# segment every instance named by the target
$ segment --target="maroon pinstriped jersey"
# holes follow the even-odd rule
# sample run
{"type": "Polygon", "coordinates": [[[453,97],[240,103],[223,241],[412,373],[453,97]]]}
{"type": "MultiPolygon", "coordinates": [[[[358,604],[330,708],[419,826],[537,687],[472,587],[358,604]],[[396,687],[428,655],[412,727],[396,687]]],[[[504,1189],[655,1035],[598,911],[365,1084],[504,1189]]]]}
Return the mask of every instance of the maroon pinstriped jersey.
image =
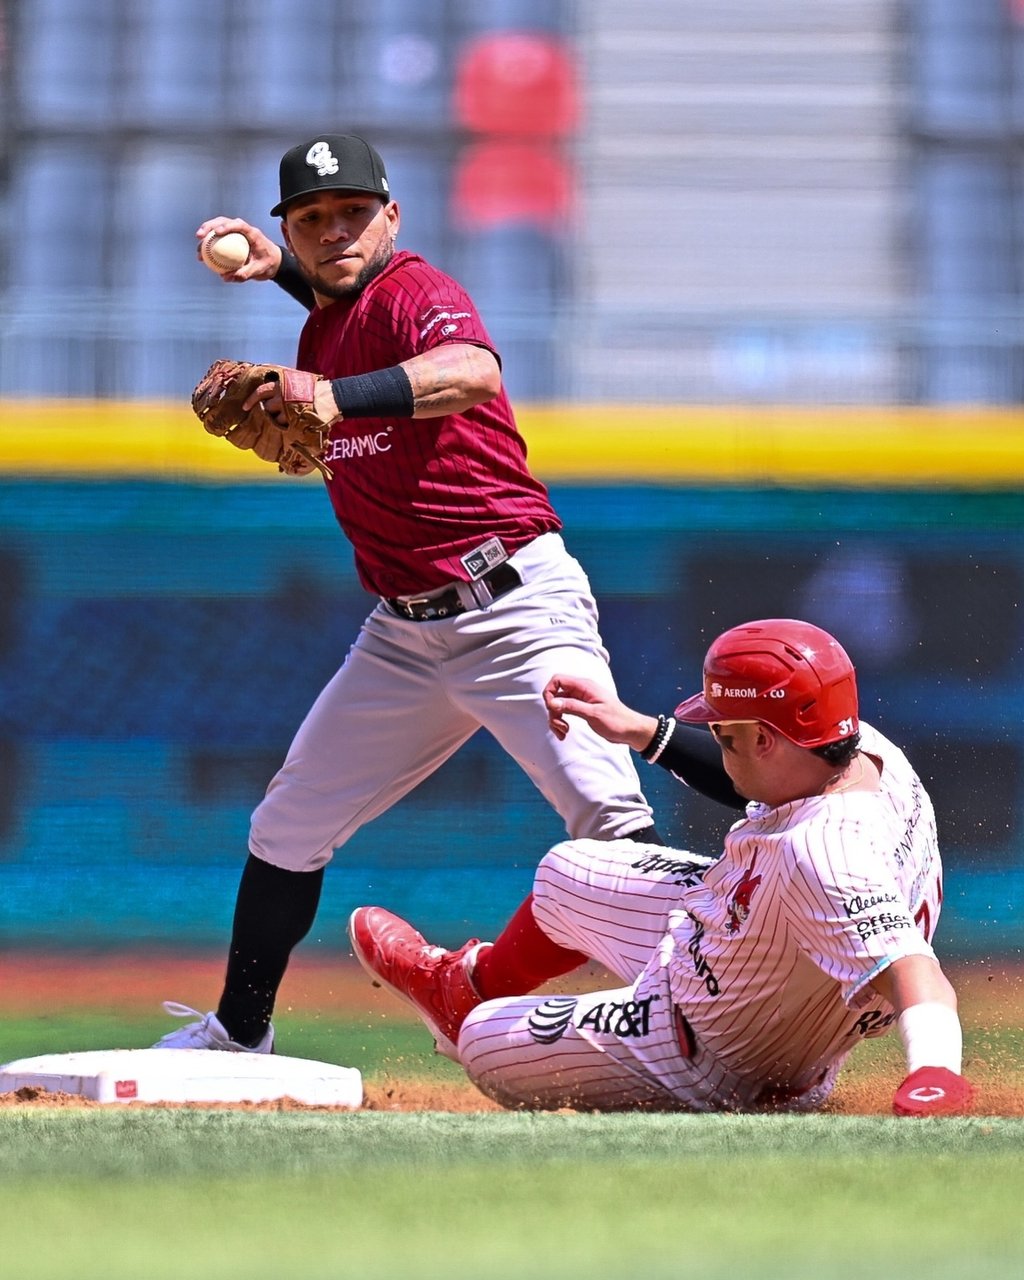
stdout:
{"type": "MultiPolygon", "coordinates": [[[[428,419],[361,418],[334,424],[324,458],[333,476],[328,486],[336,517],[354,547],[357,570],[366,590],[384,596],[406,595],[469,577],[459,558],[493,536],[500,537],[509,554],[541,534],[562,528],[544,487],[528,470],[525,445],[504,390],[494,399],[460,413],[428,419]]],[[[471,299],[459,284],[412,252],[401,251],[355,300],[339,300],[311,312],[299,340],[298,366],[332,379],[384,369],[448,342],[468,342],[495,350],[471,299]]]]}

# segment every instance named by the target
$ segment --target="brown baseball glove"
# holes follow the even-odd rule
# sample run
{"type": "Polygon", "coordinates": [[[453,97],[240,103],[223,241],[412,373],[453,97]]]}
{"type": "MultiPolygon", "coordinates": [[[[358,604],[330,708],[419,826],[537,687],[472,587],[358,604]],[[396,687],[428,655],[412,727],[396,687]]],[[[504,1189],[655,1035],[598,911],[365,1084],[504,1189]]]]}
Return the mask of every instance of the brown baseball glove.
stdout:
{"type": "Polygon", "coordinates": [[[331,474],[321,459],[329,427],[317,415],[314,408],[315,386],[322,380],[319,375],[280,366],[218,359],[210,368],[195,388],[191,402],[194,411],[208,432],[226,439],[238,448],[250,450],[267,462],[276,463],[281,471],[293,475],[304,475],[317,468],[329,479],[331,474]],[[267,412],[262,401],[246,411],[243,404],[261,384],[279,381],[286,425],[267,412]]]}

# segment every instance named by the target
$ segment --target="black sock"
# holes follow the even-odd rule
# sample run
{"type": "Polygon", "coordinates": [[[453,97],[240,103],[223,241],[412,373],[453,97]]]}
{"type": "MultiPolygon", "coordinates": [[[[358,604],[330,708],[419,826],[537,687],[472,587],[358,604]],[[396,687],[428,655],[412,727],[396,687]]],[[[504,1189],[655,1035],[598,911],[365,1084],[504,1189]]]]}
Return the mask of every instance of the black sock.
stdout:
{"type": "Polygon", "coordinates": [[[663,845],[664,843],[654,825],[630,833],[625,838],[641,843],[645,843],[655,845],[663,845]]]}
{"type": "Polygon", "coordinates": [[[314,872],[295,872],[272,866],[250,854],[243,871],[235,907],[232,936],[223,994],[216,1014],[233,1040],[245,1045],[255,1045],[265,1033],[273,1012],[276,996],[294,946],[307,934],[314,921],[322,889],[323,867],[314,872]]]}

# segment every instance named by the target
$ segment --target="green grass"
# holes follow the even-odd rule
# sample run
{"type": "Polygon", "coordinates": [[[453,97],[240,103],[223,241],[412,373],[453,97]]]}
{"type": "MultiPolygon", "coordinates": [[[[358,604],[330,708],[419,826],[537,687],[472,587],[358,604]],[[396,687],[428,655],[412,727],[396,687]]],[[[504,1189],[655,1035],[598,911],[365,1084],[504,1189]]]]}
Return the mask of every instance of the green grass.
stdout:
{"type": "Polygon", "coordinates": [[[970,1119],[922,1122],[850,1117],[756,1117],[247,1113],[234,1112],[29,1109],[0,1112],[0,1225],[5,1273],[13,1280],[168,1280],[172,1277],[331,1280],[433,1280],[440,1277],[620,1278],[697,1276],[730,1278],[956,1280],[1018,1276],[1024,1263],[1018,1210],[1024,1189],[1024,1121],[970,1119]]]}
{"type": "MultiPolygon", "coordinates": [[[[1024,1120],[977,1117],[923,1122],[843,1115],[786,1117],[258,1112],[118,1107],[82,1108],[0,1108],[0,1274],[7,1280],[234,1280],[486,1280],[666,1280],[692,1276],[710,1280],[1013,1280],[1024,1272],[1024,1242],[1019,1207],[1024,1196],[1024,1120]]],[[[277,1024],[286,1053],[356,1066],[370,1079],[390,1076],[462,1080],[458,1067],[432,1054],[420,1025],[378,1016],[344,1020],[285,1013],[277,1024]]],[[[61,1011],[0,1021],[0,1060],[76,1049],[144,1046],[168,1029],[164,1016],[61,1011]]],[[[899,1077],[900,1047],[890,1038],[860,1047],[857,1070],[899,1077]]],[[[976,1046],[986,1057],[1021,1063],[1021,1032],[1006,1026],[980,1033],[976,1046]]]]}
{"type": "MultiPolygon", "coordinates": [[[[355,1067],[367,1075],[403,1073],[432,1079],[465,1080],[464,1074],[454,1063],[433,1053],[431,1039],[420,1023],[403,1019],[386,1019],[374,1023],[366,1019],[289,1016],[275,1017],[280,1051],[288,1055],[355,1067]]],[[[0,1063],[47,1054],[99,1049],[147,1047],[176,1024],[164,1015],[117,1014],[93,1010],[57,1010],[36,1015],[0,1018],[0,1063]]]]}

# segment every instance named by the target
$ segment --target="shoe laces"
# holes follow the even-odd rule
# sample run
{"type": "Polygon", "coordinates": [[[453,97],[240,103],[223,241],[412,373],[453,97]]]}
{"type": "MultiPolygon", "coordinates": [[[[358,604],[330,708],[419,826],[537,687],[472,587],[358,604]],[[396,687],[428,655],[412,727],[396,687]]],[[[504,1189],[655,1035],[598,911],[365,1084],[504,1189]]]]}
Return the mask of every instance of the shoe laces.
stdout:
{"type": "Polygon", "coordinates": [[[203,1014],[187,1005],[172,1001],[165,1001],[161,1003],[165,1012],[171,1016],[181,1018],[191,1017],[195,1019],[195,1023],[168,1033],[159,1043],[172,1036],[180,1037],[184,1033],[188,1033],[191,1039],[199,1041],[207,1041],[211,1038],[220,1039],[220,1037],[211,1035],[210,1023],[214,1015],[210,1012],[203,1014]]]}
{"type": "Polygon", "coordinates": [[[165,1001],[161,1003],[164,1011],[171,1016],[182,1018],[191,1016],[204,1024],[209,1021],[210,1014],[203,1015],[197,1010],[181,1003],[170,1001],[165,1001]]]}
{"type": "Polygon", "coordinates": [[[163,1037],[158,1044],[172,1036],[180,1036],[186,1033],[202,1047],[210,1047],[210,1041],[214,1041],[214,1047],[224,1047],[243,1052],[274,1052],[274,1038],[273,1025],[269,1024],[256,1046],[247,1046],[234,1040],[213,1011],[203,1014],[189,1006],[171,1001],[163,1001],[162,1006],[169,1015],[182,1018],[193,1017],[196,1021],[163,1037]],[[269,1046],[265,1049],[260,1047],[269,1036],[269,1046]],[[210,1026],[215,1022],[217,1026],[210,1026]]]}

